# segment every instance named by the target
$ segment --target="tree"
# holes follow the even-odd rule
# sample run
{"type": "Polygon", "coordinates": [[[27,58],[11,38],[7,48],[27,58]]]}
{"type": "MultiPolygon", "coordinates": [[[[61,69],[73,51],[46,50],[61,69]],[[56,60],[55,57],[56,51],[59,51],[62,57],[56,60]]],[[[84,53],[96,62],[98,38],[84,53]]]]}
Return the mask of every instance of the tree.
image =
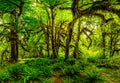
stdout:
{"type": "Polygon", "coordinates": [[[1,13],[5,13],[3,14],[8,13],[9,13],[11,19],[12,17],[13,19],[13,21],[6,24],[9,24],[10,34],[10,39],[9,37],[11,44],[11,62],[17,62],[18,60],[18,37],[17,30],[19,18],[20,17],[22,13],[22,9],[24,5],[24,4],[23,0],[18,1],[18,0],[13,1],[9,0],[8,1],[4,1],[0,3],[1,5],[1,13]],[[5,6],[9,7],[7,8],[9,9],[6,8],[4,9],[5,6]]]}

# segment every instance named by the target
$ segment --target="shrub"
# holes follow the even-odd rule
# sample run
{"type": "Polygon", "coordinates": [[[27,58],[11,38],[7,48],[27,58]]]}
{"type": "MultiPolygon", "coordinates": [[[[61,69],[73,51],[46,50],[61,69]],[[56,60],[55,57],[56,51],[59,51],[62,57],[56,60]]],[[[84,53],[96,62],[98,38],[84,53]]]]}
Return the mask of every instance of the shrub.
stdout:
{"type": "Polygon", "coordinates": [[[38,59],[27,61],[24,63],[31,67],[35,68],[39,68],[41,66],[49,66],[51,64],[51,60],[48,58],[38,58],[38,59]]]}
{"type": "Polygon", "coordinates": [[[24,83],[26,83],[28,81],[39,81],[40,79],[39,75],[40,77],[40,72],[39,74],[38,69],[34,69],[34,68],[27,67],[25,70],[26,72],[23,78],[24,79],[24,83]]]}
{"type": "Polygon", "coordinates": [[[76,59],[75,58],[71,58],[67,60],[66,59],[66,64],[70,65],[74,65],[76,61],[76,59]]]}
{"type": "Polygon", "coordinates": [[[6,71],[0,70],[0,83],[9,81],[10,79],[10,74],[6,71]]]}
{"type": "Polygon", "coordinates": [[[40,76],[44,77],[48,77],[53,73],[52,68],[51,66],[40,66],[38,70],[39,70],[40,76]]]}
{"type": "Polygon", "coordinates": [[[64,62],[65,57],[64,59],[64,57],[61,57],[57,58],[57,63],[62,62],[64,62]]]}
{"type": "Polygon", "coordinates": [[[25,62],[25,64],[26,64],[33,69],[36,69],[38,71],[36,72],[40,74],[40,76],[45,77],[49,77],[52,73],[52,67],[50,66],[51,62],[52,61],[48,58],[38,58],[38,59],[30,61],[25,62]]]}
{"type": "Polygon", "coordinates": [[[77,64],[79,66],[80,70],[84,70],[87,66],[91,66],[91,64],[86,60],[81,60],[81,58],[77,64]]]}
{"type": "Polygon", "coordinates": [[[85,78],[84,82],[87,83],[104,83],[104,81],[105,81],[103,76],[100,74],[100,70],[98,69],[94,66],[90,67],[86,68],[86,69],[83,74],[83,75],[85,78]]]}
{"type": "Polygon", "coordinates": [[[64,70],[64,75],[66,75],[71,76],[71,77],[75,75],[79,75],[80,74],[80,70],[78,66],[74,65],[72,66],[66,66],[64,70]]]}
{"type": "Polygon", "coordinates": [[[13,65],[9,68],[8,69],[9,75],[10,73],[11,78],[17,80],[22,78],[26,72],[25,71],[26,65],[22,64],[19,64],[17,63],[13,65]]]}
{"type": "Polygon", "coordinates": [[[60,61],[52,65],[53,66],[53,70],[58,69],[63,69],[65,66],[65,64],[62,60],[60,63],[60,61]]]}

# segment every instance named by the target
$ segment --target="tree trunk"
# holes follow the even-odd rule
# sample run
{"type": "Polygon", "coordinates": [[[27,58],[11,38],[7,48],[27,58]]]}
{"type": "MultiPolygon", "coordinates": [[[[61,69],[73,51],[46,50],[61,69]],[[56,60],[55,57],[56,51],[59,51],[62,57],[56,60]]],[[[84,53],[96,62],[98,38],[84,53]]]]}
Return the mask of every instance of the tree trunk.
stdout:
{"type": "Polygon", "coordinates": [[[51,15],[52,19],[52,25],[51,29],[52,41],[52,47],[53,57],[56,58],[57,58],[56,47],[55,34],[55,27],[54,26],[55,22],[54,24],[55,17],[53,8],[51,8],[51,13],[52,17],[51,15]]]}
{"type": "Polygon", "coordinates": [[[110,56],[113,56],[113,41],[112,32],[110,35],[110,49],[109,47],[110,51],[110,56]]]}
{"type": "Polygon", "coordinates": [[[50,46],[49,43],[49,30],[47,26],[47,35],[46,39],[47,43],[47,56],[50,57],[49,46],[50,46]]]}
{"type": "Polygon", "coordinates": [[[71,41],[72,35],[74,24],[77,20],[78,18],[77,19],[78,9],[78,4],[79,0],[74,0],[72,4],[71,9],[73,17],[73,20],[69,23],[68,28],[68,33],[66,41],[65,54],[65,59],[68,59],[69,53],[69,46],[71,41]]]}
{"type": "Polygon", "coordinates": [[[11,54],[10,61],[13,63],[18,61],[18,36],[16,32],[14,31],[16,30],[11,30],[11,54]]]}
{"type": "MultiPolygon", "coordinates": [[[[49,9],[46,9],[48,20],[47,21],[47,25],[49,25],[45,28],[47,28],[46,34],[46,38],[47,48],[47,56],[50,57],[50,44],[49,41],[50,43],[49,37],[50,39],[50,35],[48,34],[50,34],[49,27],[51,23],[50,16],[49,9]]],[[[45,33],[45,30],[44,31],[45,33]]]]}
{"type": "Polygon", "coordinates": [[[69,47],[71,40],[73,30],[74,24],[76,21],[77,20],[72,19],[74,20],[70,22],[68,26],[68,33],[66,41],[65,54],[65,59],[68,59],[69,51],[69,47]]]}
{"type": "Polygon", "coordinates": [[[106,45],[104,44],[106,44],[105,39],[105,35],[107,34],[103,33],[102,34],[102,42],[103,46],[102,44],[103,49],[103,53],[102,58],[105,58],[105,54],[106,50],[105,49],[106,45]]]}
{"type": "Polygon", "coordinates": [[[74,53],[73,51],[74,58],[77,58],[78,54],[78,48],[80,37],[80,21],[79,19],[78,28],[78,32],[77,39],[75,43],[75,44],[74,53]]]}

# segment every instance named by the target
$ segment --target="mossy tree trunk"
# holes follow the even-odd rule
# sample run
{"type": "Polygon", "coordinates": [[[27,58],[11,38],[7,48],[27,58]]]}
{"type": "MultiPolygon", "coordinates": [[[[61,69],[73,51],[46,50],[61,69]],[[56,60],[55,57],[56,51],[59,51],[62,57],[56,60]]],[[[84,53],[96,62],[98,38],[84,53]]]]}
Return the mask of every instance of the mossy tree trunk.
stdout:
{"type": "Polygon", "coordinates": [[[66,41],[65,54],[65,59],[68,59],[69,53],[69,48],[72,37],[73,29],[74,25],[78,18],[77,18],[79,10],[78,12],[78,6],[79,0],[74,0],[71,6],[71,8],[73,19],[69,24],[68,27],[68,33],[66,41]]]}

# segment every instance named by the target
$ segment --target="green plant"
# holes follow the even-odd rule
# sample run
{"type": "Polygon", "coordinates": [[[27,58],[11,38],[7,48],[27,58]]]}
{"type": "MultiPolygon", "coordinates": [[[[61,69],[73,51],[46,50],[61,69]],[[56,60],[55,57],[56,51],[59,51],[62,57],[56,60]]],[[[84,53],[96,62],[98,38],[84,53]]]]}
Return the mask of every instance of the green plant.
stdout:
{"type": "MultiPolygon", "coordinates": [[[[40,76],[46,77],[51,75],[52,73],[52,66],[49,64],[51,64],[51,60],[48,58],[38,58],[38,59],[30,61],[27,61],[25,64],[29,65],[27,66],[29,67],[33,69],[33,70],[36,69],[38,71],[36,73],[40,74],[40,76]]],[[[28,71],[29,73],[29,70],[28,71]]],[[[32,73],[32,75],[33,75],[33,74],[32,73]]]]}
{"type": "Polygon", "coordinates": [[[8,67],[8,71],[12,79],[17,80],[22,78],[26,72],[25,69],[27,66],[27,65],[17,63],[13,65],[9,68],[8,67]]]}
{"type": "Polygon", "coordinates": [[[76,59],[75,58],[71,58],[67,60],[66,59],[66,64],[70,65],[74,65],[76,61],[76,59]]]}
{"type": "Polygon", "coordinates": [[[48,58],[38,58],[38,59],[27,61],[24,63],[31,67],[35,68],[39,68],[41,66],[49,66],[51,64],[51,60],[48,58]]]}
{"type": "Polygon", "coordinates": [[[45,77],[49,77],[52,73],[53,75],[53,71],[51,66],[40,66],[38,70],[39,70],[40,76],[45,77]]]}
{"type": "Polygon", "coordinates": [[[39,81],[40,79],[39,75],[40,76],[39,70],[38,72],[38,69],[34,69],[34,68],[27,67],[25,70],[26,71],[23,78],[24,79],[24,83],[26,83],[28,81],[39,81]]]}
{"type": "Polygon", "coordinates": [[[1,70],[0,71],[0,83],[4,82],[8,82],[6,81],[10,80],[10,75],[7,71],[1,70]]]}
{"type": "Polygon", "coordinates": [[[84,82],[87,83],[102,83],[106,80],[104,80],[104,76],[102,75],[101,74],[99,69],[94,66],[90,67],[87,67],[83,74],[83,75],[85,78],[84,82]]]}
{"type": "Polygon", "coordinates": [[[64,74],[72,77],[72,76],[77,75],[81,74],[80,73],[80,70],[78,66],[76,65],[72,65],[74,66],[68,65],[70,66],[66,66],[64,70],[64,74]]]}
{"type": "Polygon", "coordinates": [[[81,58],[79,61],[78,59],[77,65],[79,66],[80,70],[84,70],[87,66],[91,66],[91,65],[88,61],[83,59],[83,61],[81,58]]]}

